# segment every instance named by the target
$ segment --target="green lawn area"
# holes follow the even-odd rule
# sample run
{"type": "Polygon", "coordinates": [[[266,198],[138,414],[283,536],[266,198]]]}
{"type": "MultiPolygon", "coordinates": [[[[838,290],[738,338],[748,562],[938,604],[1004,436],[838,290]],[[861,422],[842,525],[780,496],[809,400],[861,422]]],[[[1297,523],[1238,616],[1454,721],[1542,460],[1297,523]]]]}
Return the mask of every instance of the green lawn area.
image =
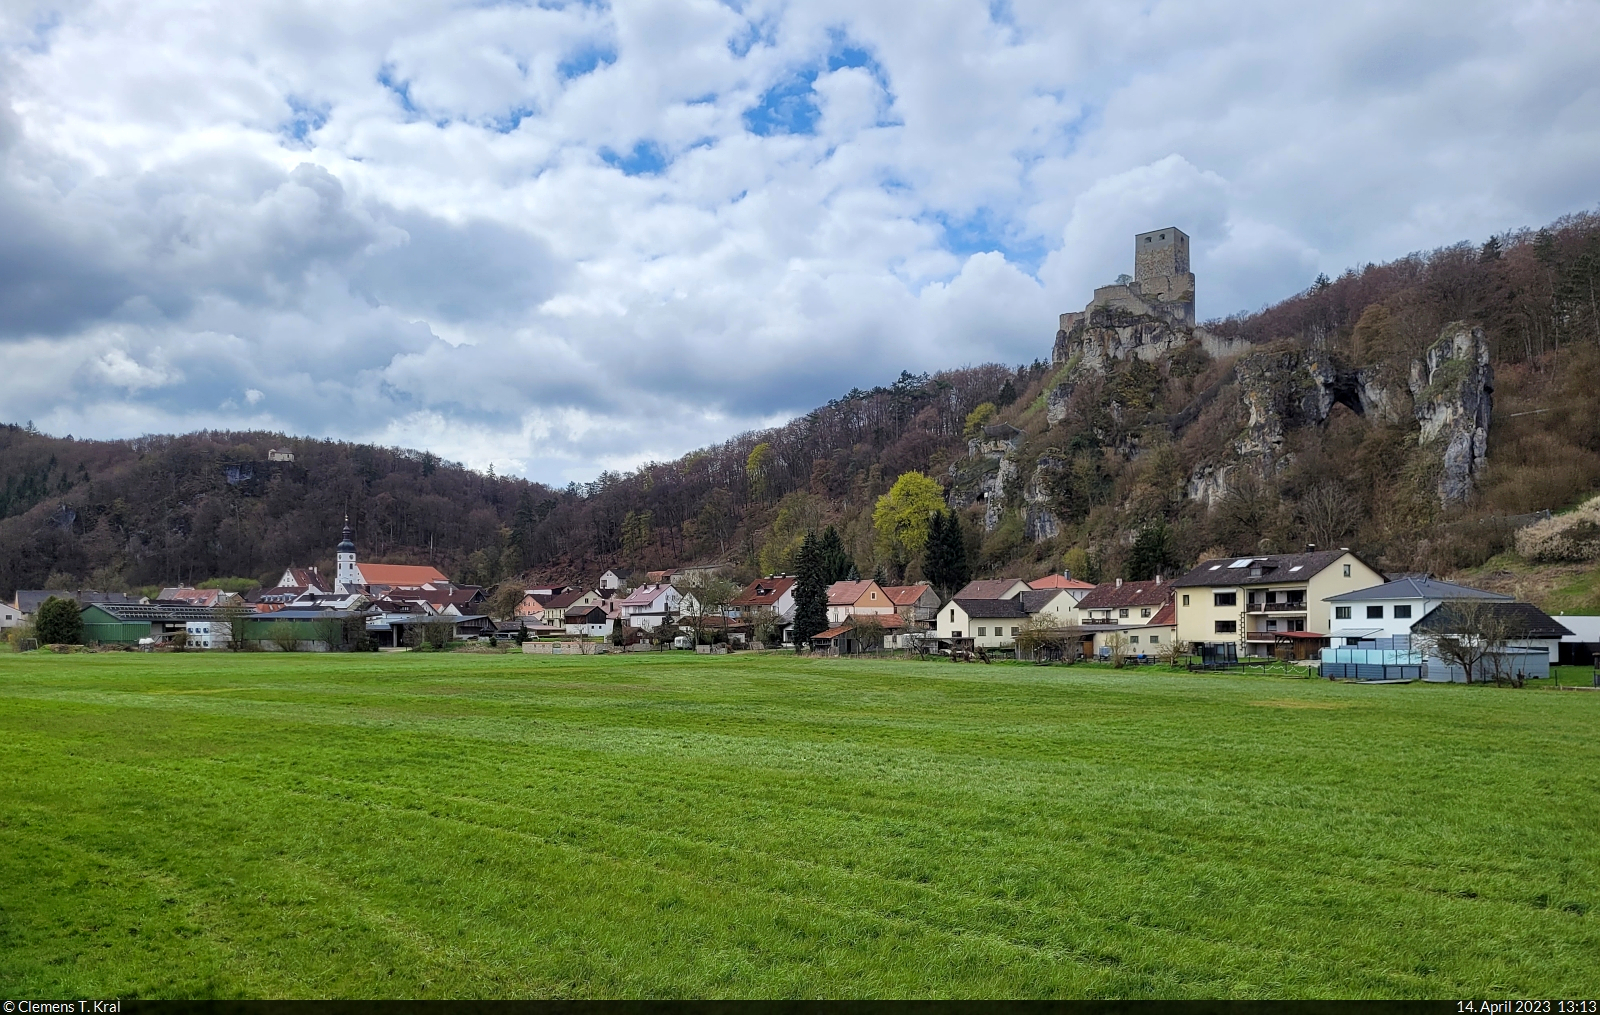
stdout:
{"type": "Polygon", "coordinates": [[[1600,693],[1425,685],[1359,686],[1279,677],[749,657],[619,657],[30,654],[0,660],[0,997],[716,996],[1595,997],[1600,987],[1600,693]]]}

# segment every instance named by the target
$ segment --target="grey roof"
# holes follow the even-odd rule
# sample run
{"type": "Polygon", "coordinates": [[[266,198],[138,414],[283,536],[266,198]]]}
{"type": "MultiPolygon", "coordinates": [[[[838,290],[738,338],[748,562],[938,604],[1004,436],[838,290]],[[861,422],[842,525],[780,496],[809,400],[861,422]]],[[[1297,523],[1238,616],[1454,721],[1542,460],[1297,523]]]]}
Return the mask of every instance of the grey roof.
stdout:
{"type": "Polygon", "coordinates": [[[1235,558],[1219,558],[1202,561],[1193,570],[1170,583],[1173,587],[1234,586],[1265,585],[1308,580],[1351,551],[1340,549],[1335,550],[1269,555],[1245,555],[1235,558]],[[1253,573],[1259,567],[1260,574],[1253,573]]]}
{"type": "Polygon", "coordinates": [[[1326,598],[1326,602],[1342,602],[1399,599],[1429,599],[1446,600],[1479,599],[1512,602],[1511,596],[1443,581],[1411,577],[1399,579],[1326,598]]]}
{"type": "Polygon", "coordinates": [[[957,599],[952,601],[972,619],[998,619],[1023,618],[1027,615],[1020,596],[1009,599],[957,599]]]}
{"type": "MultiPolygon", "coordinates": [[[[1511,640],[1557,638],[1570,636],[1572,632],[1531,603],[1491,601],[1485,604],[1495,615],[1507,622],[1513,632],[1511,640]]],[[[1436,608],[1412,625],[1411,632],[1427,634],[1446,634],[1471,633],[1452,631],[1450,604],[1446,603],[1436,608]]]]}
{"type": "Polygon", "coordinates": [[[1013,599],[1021,601],[1023,610],[1030,615],[1038,612],[1059,595],[1065,594],[1069,591],[1065,589],[1047,589],[1043,590],[1031,590],[1022,593],[1013,599]]]}
{"type": "Polygon", "coordinates": [[[102,610],[122,622],[169,622],[210,621],[218,618],[219,610],[210,607],[182,606],[160,604],[117,603],[88,603],[82,605],[86,608],[91,606],[102,610]]]}
{"type": "Polygon", "coordinates": [[[30,615],[37,612],[38,607],[47,599],[51,597],[74,600],[81,605],[109,603],[120,604],[138,604],[139,600],[118,592],[102,592],[90,590],[17,590],[15,604],[19,612],[30,615]]]}

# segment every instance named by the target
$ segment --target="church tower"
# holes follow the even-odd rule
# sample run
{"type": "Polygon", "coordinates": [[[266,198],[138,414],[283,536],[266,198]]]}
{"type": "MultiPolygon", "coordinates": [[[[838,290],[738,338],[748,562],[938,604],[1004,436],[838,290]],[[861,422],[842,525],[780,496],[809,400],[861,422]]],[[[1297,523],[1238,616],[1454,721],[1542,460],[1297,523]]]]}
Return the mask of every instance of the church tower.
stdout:
{"type": "Polygon", "coordinates": [[[336,590],[342,592],[353,591],[355,586],[363,584],[362,577],[356,565],[356,549],[353,539],[353,530],[346,515],[341,541],[336,548],[337,567],[336,572],[336,590]]]}

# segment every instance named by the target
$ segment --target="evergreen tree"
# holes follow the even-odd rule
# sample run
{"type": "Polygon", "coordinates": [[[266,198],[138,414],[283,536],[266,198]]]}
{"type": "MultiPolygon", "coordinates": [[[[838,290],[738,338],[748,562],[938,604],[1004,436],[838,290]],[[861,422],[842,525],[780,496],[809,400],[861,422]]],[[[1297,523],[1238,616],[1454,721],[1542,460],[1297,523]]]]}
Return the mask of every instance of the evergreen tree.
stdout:
{"type": "Polygon", "coordinates": [[[824,580],[819,541],[814,532],[807,532],[797,556],[797,576],[794,588],[795,614],[793,624],[793,637],[797,648],[809,648],[811,637],[827,629],[827,587],[829,583],[824,580]]]}
{"type": "Polygon", "coordinates": [[[83,635],[83,625],[80,608],[76,601],[52,596],[45,599],[38,609],[35,625],[36,636],[39,644],[81,644],[83,635]]]}
{"type": "Polygon", "coordinates": [[[1164,522],[1158,521],[1144,527],[1138,532],[1126,562],[1126,578],[1136,581],[1146,581],[1175,569],[1177,562],[1171,534],[1164,522]]]}
{"type": "Polygon", "coordinates": [[[830,524],[825,530],[818,545],[822,574],[825,582],[829,584],[844,580],[859,580],[859,575],[854,562],[846,549],[836,528],[830,524]]]}
{"type": "Polygon", "coordinates": [[[946,519],[945,532],[947,551],[951,564],[950,578],[952,595],[972,580],[972,571],[960,521],[954,514],[949,514],[946,519]]]}
{"type": "Polygon", "coordinates": [[[952,595],[970,580],[970,570],[959,519],[949,512],[939,511],[930,516],[930,528],[924,564],[924,574],[944,599],[952,595]]]}

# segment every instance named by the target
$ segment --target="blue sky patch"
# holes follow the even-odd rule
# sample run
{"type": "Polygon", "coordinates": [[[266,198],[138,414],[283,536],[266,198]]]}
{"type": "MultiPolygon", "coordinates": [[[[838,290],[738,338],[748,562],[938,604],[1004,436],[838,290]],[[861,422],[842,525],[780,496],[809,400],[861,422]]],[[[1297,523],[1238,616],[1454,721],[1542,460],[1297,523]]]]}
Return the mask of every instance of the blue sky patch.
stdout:
{"type": "Polygon", "coordinates": [[[615,62],[618,54],[614,43],[598,44],[592,43],[583,46],[567,55],[557,66],[557,73],[561,80],[566,81],[592,73],[601,66],[609,66],[615,62]]]}
{"type": "Polygon", "coordinates": [[[325,125],[330,108],[327,104],[315,105],[294,96],[288,96],[286,100],[290,108],[291,116],[289,120],[284,126],[284,132],[299,142],[307,142],[308,135],[325,125]]]}
{"type": "Polygon", "coordinates": [[[661,172],[669,163],[658,144],[653,141],[641,140],[635,144],[631,152],[622,155],[607,147],[600,148],[599,154],[602,160],[629,176],[652,175],[661,172]]]}
{"type": "Polygon", "coordinates": [[[420,110],[414,104],[409,94],[410,81],[395,80],[393,64],[384,64],[380,69],[377,79],[380,84],[395,95],[404,111],[413,116],[420,115],[420,110]]]}
{"type": "Polygon", "coordinates": [[[1008,261],[1035,275],[1049,251],[1043,238],[1026,232],[1012,220],[999,216],[991,208],[983,207],[964,217],[938,212],[927,215],[925,219],[939,226],[943,235],[942,247],[963,259],[975,253],[996,251],[1004,255],[1008,261]]]}

